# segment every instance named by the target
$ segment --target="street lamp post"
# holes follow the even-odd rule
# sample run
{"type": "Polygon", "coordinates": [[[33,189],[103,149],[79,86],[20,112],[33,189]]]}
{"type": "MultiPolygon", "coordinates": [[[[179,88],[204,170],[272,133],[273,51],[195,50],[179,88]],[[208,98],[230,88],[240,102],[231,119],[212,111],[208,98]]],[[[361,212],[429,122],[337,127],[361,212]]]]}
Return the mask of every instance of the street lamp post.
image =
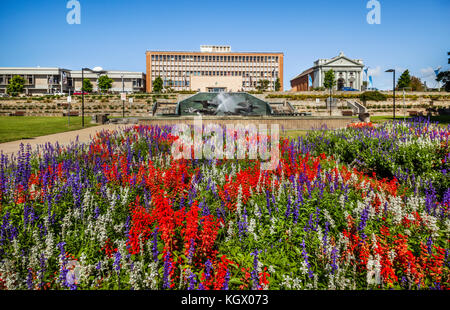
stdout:
{"type": "Polygon", "coordinates": [[[394,120],[396,119],[395,112],[396,108],[395,104],[396,100],[395,93],[395,81],[396,83],[395,74],[395,69],[390,69],[385,71],[386,72],[390,72],[388,73],[392,72],[393,74],[393,116],[394,120]]]}
{"type": "Polygon", "coordinates": [[[125,100],[123,99],[124,89],[124,76],[123,74],[121,75],[122,81],[122,105],[123,103],[122,108],[122,115],[124,119],[125,117],[125,100]]]}
{"type": "Polygon", "coordinates": [[[84,71],[87,71],[99,74],[106,72],[100,67],[95,67],[94,69],[86,68],[82,68],[81,72],[82,76],[81,86],[82,100],[82,108],[81,106],[82,114],[82,126],[84,129],[84,71]]]}
{"type": "Polygon", "coordinates": [[[82,68],[81,73],[82,73],[81,86],[82,100],[82,104],[81,108],[82,112],[82,126],[84,129],[84,70],[91,70],[87,68],[82,68]]]}

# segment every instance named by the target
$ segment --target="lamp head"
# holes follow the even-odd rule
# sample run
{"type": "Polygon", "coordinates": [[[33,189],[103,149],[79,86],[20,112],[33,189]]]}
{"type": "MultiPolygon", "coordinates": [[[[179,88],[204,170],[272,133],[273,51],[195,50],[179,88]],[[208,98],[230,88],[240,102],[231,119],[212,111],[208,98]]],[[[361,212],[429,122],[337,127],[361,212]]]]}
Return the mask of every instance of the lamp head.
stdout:
{"type": "Polygon", "coordinates": [[[384,71],[386,72],[395,72],[395,70],[393,69],[389,69],[389,70],[384,71]]]}

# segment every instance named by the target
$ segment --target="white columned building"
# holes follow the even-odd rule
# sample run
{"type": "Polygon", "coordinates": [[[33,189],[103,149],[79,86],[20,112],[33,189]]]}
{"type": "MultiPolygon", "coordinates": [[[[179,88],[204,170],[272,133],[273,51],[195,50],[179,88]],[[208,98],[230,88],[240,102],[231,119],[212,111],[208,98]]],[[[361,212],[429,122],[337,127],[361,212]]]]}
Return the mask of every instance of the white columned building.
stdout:
{"type": "Polygon", "coordinates": [[[313,87],[323,87],[325,74],[327,71],[332,70],[335,72],[336,82],[335,90],[342,90],[342,88],[347,87],[359,90],[362,90],[363,74],[363,69],[364,67],[363,60],[359,59],[351,59],[347,57],[342,52],[337,56],[330,59],[320,59],[314,62],[314,70],[313,87]]]}

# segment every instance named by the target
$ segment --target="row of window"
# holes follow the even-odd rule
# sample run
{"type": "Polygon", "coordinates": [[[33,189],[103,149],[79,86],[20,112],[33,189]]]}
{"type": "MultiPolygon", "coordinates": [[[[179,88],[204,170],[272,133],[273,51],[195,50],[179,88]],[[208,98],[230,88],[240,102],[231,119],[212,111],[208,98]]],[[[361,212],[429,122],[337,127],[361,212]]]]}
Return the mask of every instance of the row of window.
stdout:
{"type": "MultiPolygon", "coordinates": [[[[61,80],[59,76],[55,76],[51,75],[53,76],[47,76],[47,83],[50,85],[59,85],[61,80]]],[[[10,81],[14,75],[0,75],[0,85],[7,85],[11,82],[10,81]]],[[[35,78],[34,75],[18,75],[25,79],[25,85],[34,85],[35,78]]],[[[132,82],[134,87],[142,87],[143,83],[143,79],[133,79],[132,82]]],[[[63,76],[63,83],[68,85],[70,88],[72,85],[72,78],[64,78],[63,76]]]]}
{"type": "Polygon", "coordinates": [[[278,62],[279,58],[278,56],[244,56],[222,55],[221,56],[209,55],[152,55],[151,59],[158,61],[183,61],[206,62],[217,61],[224,62],[222,61],[233,62],[278,62]]]}
{"type": "Polygon", "coordinates": [[[166,72],[162,71],[153,71],[152,74],[154,76],[181,76],[185,77],[194,76],[231,76],[254,77],[277,77],[279,72],[271,71],[273,72],[267,71],[261,71],[260,73],[254,72],[250,72],[230,71],[226,72],[222,71],[185,71],[187,72],[179,71],[172,71],[166,72]]]}
{"type": "MultiPolygon", "coordinates": [[[[14,75],[0,75],[0,85],[7,85],[11,82],[10,81],[14,75]]],[[[33,85],[34,83],[34,76],[32,75],[18,75],[25,79],[25,85],[33,85]]]]}
{"type": "Polygon", "coordinates": [[[152,68],[159,67],[164,67],[168,68],[173,67],[191,67],[195,68],[200,67],[231,67],[235,68],[244,67],[270,67],[277,68],[279,64],[261,63],[229,63],[225,62],[221,63],[216,62],[214,63],[170,63],[164,62],[166,63],[152,63],[152,68]]]}
{"type": "MultiPolygon", "coordinates": [[[[185,87],[189,87],[190,85],[189,81],[164,81],[163,83],[164,87],[168,86],[169,87],[180,88],[185,87]]],[[[244,82],[246,81],[242,82],[242,87],[256,87],[258,86],[258,82],[244,82]]],[[[270,83],[269,88],[272,88],[273,84],[271,84],[270,83]]]]}
{"type": "Polygon", "coordinates": [[[163,83],[164,86],[177,87],[189,87],[190,84],[189,81],[177,81],[165,80],[163,83]]]}

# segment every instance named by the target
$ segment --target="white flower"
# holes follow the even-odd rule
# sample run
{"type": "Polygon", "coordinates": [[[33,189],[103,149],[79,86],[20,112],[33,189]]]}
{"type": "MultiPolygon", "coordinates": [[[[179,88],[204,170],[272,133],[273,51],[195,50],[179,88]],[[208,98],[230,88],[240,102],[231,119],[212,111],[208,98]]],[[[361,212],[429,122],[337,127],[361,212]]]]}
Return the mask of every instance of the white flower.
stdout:
{"type": "Polygon", "coordinates": [[[130,272],[130,283],[133,288],[133,289],[137,290],[141,289],[142,277],[142,262],[140,261],[135,261],[132,269],[130,272]]]}
{"type": "Polygon", "coordinates": [[[271,221],[271,225],[269,229],[269,231],[271,235],[275,233],[276,223],[276,219],[277,218],[273,217],[269,220],[271,221]]]}
{"type": "Polygon", "coordinates": [[[45,251],[45,255],[48,259],[49,258],[53,256],[54,248],[54,240],[53,233],[49,230],[46,237],[45,244],[46,246],[45,251]]]}
{"type": "Polygon", "coordinates": [[[423,221],[425,227],[431,231],[431,235],[434,239],[435,238],[439,237],[439,227],[437,226],[438,220],[437,218],[432,215],[430,215],[423,211],[421,214],[421,217],[423,221]]]}
{"type": "Polygon", "coordinates": [[[158,288],[157,285],[159,276],[158,273],[158,267],[156,262],[153,262],[149,264],[149,267],[150,271],[148,274],[146,271],[145,276],[143,282],[146,288],[148,288],[152,290],[156,290],[158,288]]]}
{"type": "Polygon", "coordinates": [[[234,234],[234,230],[233,225],[234,225],[233,221],[230,220],[228,225],[227,234],[225,241],[227,242],[233,238],[234,234]]]}
{"type": "Polygon", "coordinates": [[[256,242],[258,240],[257,229],[256,220],[253,218],[251,218],[249,222],[248,231],[249,234],[253,235],[253,236],[256,242]]]}

